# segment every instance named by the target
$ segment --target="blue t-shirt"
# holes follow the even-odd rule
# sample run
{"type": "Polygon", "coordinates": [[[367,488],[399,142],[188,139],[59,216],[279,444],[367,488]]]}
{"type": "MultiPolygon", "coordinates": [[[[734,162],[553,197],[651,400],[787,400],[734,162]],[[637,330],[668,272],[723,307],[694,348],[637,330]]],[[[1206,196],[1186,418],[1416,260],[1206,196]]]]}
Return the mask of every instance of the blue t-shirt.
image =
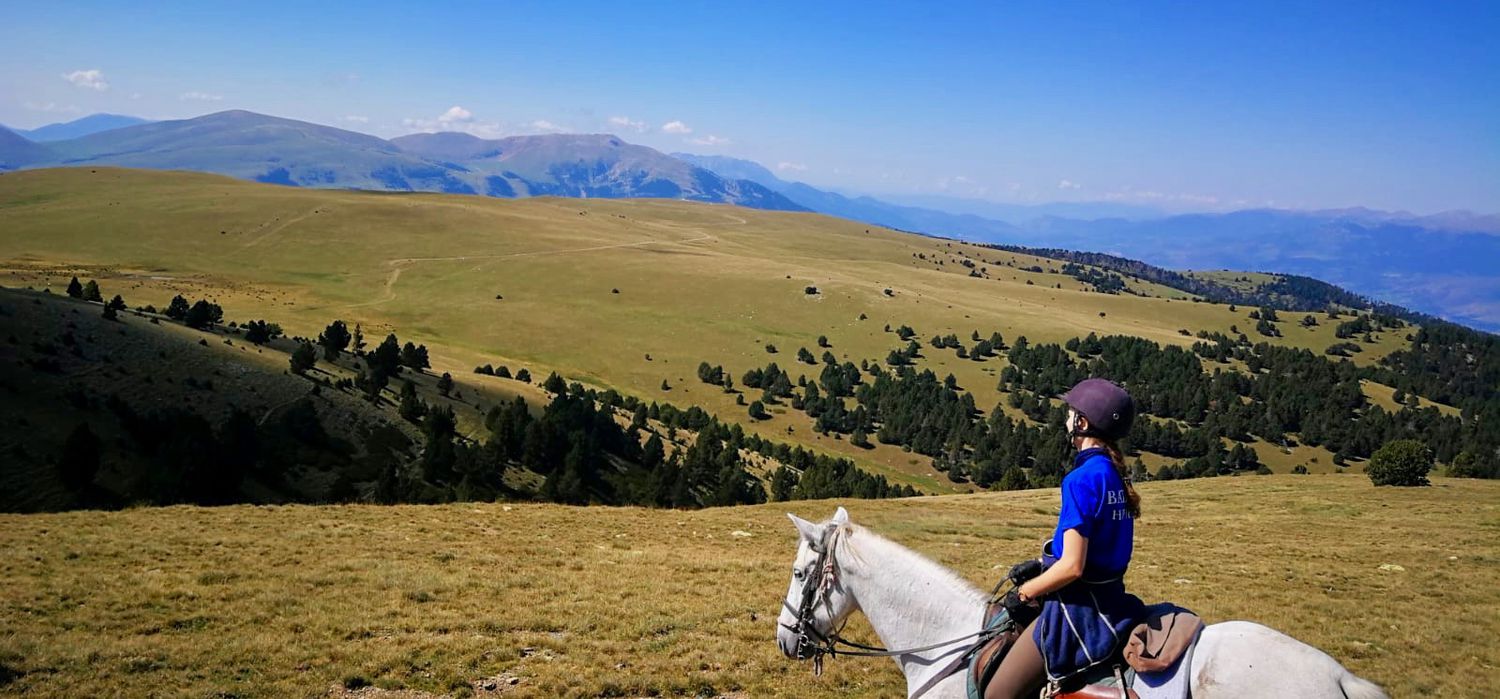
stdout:
{"type": "Polygon", "coordinates": [[[1060,559],[1063,552],[1063,534],[1070,529],[1075,529],[1088,540],[1084,575],[1087,580],[1101,580],[1122,576],[1129,564],[1133,548],[1133,519],[1128,512],[1124,485],[1105,450],[1096,448],[1081,451],[1075,459],[1075,468],[1064,477],[1061,489],[1062,505],[1051,549],[1060,559]]]}

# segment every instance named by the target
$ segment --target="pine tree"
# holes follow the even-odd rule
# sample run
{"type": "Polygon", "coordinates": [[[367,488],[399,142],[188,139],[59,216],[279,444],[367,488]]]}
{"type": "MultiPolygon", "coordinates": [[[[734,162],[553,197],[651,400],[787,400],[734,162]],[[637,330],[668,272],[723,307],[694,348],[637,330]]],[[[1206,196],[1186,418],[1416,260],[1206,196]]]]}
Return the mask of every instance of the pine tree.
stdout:
{"type": "Polygon", "coordinates": [[[437,382],[436,387],[440,394],[447,398],[454,385],[454,381],[448,372],[444,372],[437,382]]]}
{"type": "Polygon", "coordinates": [[[410,380],[402,383],[398,413],[402,418],[414,423],[419,422],[426,412],[426,406],[419,397],[415,386],[410,380]]]}
{"type": "Polygon", "coordinates": [[[758,400],[751,403],[748,408],[748,415],[755,420],[763,420],[768,419],[772,416],[766,411],[763,401],[758,400]]]}
{"type": "Polygon", "coordinates": [[[104,301],[98,283],[94,280],[90,280],[84,287],[82,293],[82,298],[87,301],[98,302],[104,301]]]}
{"type": "Polygon", "coordinates": [[[83,298],[84,288],[75,275],[71,280],[66,289],[67,296],[77,299],[83,298]]]}
{"type": "Polygon", "coordinates": [[[173,296],[164,314],[169,318],[180,321],[185,318],[190,308],[190,304],[181,294],[173,296]]]}
{"type": "Polygon", "coordinates": [[[104,319],[113,321],[117,319],[117,312],[115,308],[112,304],[105,304],[102,309],[102,316],[104,319]]]}
{"type": "Polygon", "coordinates": [[[309,343],[305,342],[300,342],[290,356],[290,365],[291,371],[295,374],[301,375],[315,366],[316,360],[316,352],[313,346],[309,343]]]}
{"type": "MultiPolygon", "coordinates": [[[[317,341],[324,351],[325,358],[331,361],[337,358],[349,345],[352,338],[343,320],[335,320],[318,336],[317,341]]],[[[394,335],[389,336],[394,340],[394,335]]]]}

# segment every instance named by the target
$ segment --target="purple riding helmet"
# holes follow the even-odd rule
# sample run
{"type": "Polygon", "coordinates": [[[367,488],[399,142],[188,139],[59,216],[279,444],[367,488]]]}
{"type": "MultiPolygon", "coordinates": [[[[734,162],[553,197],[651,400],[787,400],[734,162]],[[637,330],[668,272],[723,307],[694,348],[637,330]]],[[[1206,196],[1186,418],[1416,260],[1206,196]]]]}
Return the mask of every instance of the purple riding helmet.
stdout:
{"type": "Polygon", "coordinates": [[[1090,378],[1080,382],[1062,396],[1062,400],[1077,412],[1088,419],[1089,427],[1085,432],[1074,432],[1081,436],[1093,436],[1111,440],[1119,440],[1128,433],[1136,415],[1135,402],[1127,391],[1113,382],[1099,378],[1090,378]]]}

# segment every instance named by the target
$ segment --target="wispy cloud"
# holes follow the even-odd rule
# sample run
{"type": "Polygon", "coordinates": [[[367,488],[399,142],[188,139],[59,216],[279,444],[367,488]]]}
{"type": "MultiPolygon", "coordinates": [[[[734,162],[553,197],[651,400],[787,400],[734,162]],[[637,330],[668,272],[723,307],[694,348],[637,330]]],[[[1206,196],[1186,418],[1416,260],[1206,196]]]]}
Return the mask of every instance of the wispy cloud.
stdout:
{"type": "Polygon", "coordinates": [[[207,93],[199,91],[192,91],[179,94],[179,99],[185,101],[197,101],[214,102],[223,100],[223,96],[217,94],[207,93]]]}
{"type": "Polygon", "coordinates": [[[343,121],[358,124],[368,124],[370,120],[367,116],[352,115],[343,116],[343,121]]]}
{"type": "Polygon", "coordinates": [[[472,112],[458,105],[454,105],[435,118],[407,118],[402,121],[403,126],[426,132],[461,132],[484,138],[495,138],[506,134],[501,124],[493,122],[485,122],[477,120],[472,112]]]}
{"type": "Polygon", "coordinates": [[[62,105],[52,102],[39,103],[27,101],[23,106],[27,109],[33,111],[45,112],[74,113],[82,111],[74,105],[62,105]]]}
{"type": "Polygon", "coordinates": [[[1058,182],[1057,187],[1060,190],[1077,190],[1081,188],[1080,184],[1071,181],[1067,179],[1063,179],[1058,182]]]}
{"type": "Polygon", "coordinates": [[[109,86],[105,79],[101,70],[97,69],[78,70],[63,74],[62,78],[75,86],[100,91],[108,90],[109,86]]]}
{"type": "Polygon", "coordinates": [[[717,136],[717,135],[708,134],[701,137],[686,139],[689,143],[702,146],[722,146],[732,144],[732,139],[717,136]]]}
{"type": "Polygon", "coordinates": [[[692,129],[683,122],[678,120],[674,120],[663,124],[661,128],[662,132],[670,134],[687,134],[692,133],[692,129]]]}
{"type": "Polygon", "coordinates": [[[803,172],[807,170],[807,166],[801,163],[782,161],[777,164],[777,170],[782,171],[788,171],[803,172]]]}
{"type": "Polygon", "coordinates": [[[648,130],[649,126],[645,121],[633,120],[625,116],[613,116],[608,119],[609,124],[625,129],[631,130],[639,133],[643,133],[648,130]]]}
{"type": "Polygon", "coordinates": [[[563,127],[546,120],[534,120],[528,125],[534,130],[546,133],[562,133],[568,130],[563,127]]]}
{"type": "MultiPolygon", "coordinates": [[[[1190,193],[1176,193],[1151,190],[1140,190],[1127,186],[1119,190],[1106,193],[1103,198],[1108,201],[1129,201],[1216,207],[1224,203],[1219,196],[1190,193]]],[[[1241,199],[1232,203],[1236,206],[1241,206],[1245,205],[1245,200],[1241,199]]]]}

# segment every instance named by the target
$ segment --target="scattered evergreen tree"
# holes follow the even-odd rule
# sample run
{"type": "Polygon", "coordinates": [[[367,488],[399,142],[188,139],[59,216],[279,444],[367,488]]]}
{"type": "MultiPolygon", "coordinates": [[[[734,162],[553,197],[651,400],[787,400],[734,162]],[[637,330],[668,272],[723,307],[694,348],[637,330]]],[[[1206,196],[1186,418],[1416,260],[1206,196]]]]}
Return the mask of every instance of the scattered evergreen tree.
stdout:
{"type": "Polygon", "coordinates": [[[447,397],[453,388],[454,382],[449,372],[444,372],[438,380],[436,384],[436,388],[442,396],[447,397]]]}
{"type": "Polygon", "coordinates": [[[316,352],[314,348],[310,343],[304,342],[299,342],[297,346],[290,355],[290,365],[291,371],[295,374],[301,375],[315,366],[316,362],[316,352]]]}
{"type": "Polygon", "coordinates": [[[426,406],[419,397],[415,385],[410,381],[403,381],[400,393],[398,412],[401,417],[410,422],[419,423],[426,412],[426,406]]]}
{"type": "Polygon", "coordinates": [[[531,375],[528,369],[524,368],[520,368],[514,377],[518,381],[529,384],[531,381],[531,375]]]}
{"type": "MultiPolygon", "coordinates": [[[[342,352],[348,348],[352,339],[345,323],[341,320],[335,320],[318,336],[317,341],[324,351],[324,357],[331,361],[338,358],[342,352]]],[[[390,335],[390,339],[394,340],[394,335],[390,335]]]]}
{"type": "Polygon", "coordinates": [[[765,420],[770,418],[771,416],[766,410],[763,402],[759,400],[750,403],[748,410],[748,415],[755,420],[765,420]]]}
{"type": "Polygon", "coordinates": [[[222,309],[216,304],[200,299],[189,308],[182,320],[184,324],[191,328],[203,330],[221,321],[223,314],[222,309]]]}
{"type": "Polygon", "coordinates": [[[67,295],[72,298],[79,299],[83,298],[84,288],[75,275],[71,280],[66,289],[67,295]]]}
{"type": "Polygon", "coordinates": [[[191,305],[181,294],[173,296],[164,314],[169,318],[180,321],[186,317],[191,305]]]}
{"type": "Polygon", "coordinates": [[[427,348],[423,345],[416,345],[409,341],[403,347],[401,351],[401,364],[406,367],[418,372],[420,372],[424,369],[430,368],[430,363],[427,348]]]}
{"type": "Polygon", "coordinates": [[[1422,486],[1429,484],[1427,476],[1433,465],[1433,455],[1426,445],[1416,440],[1402,439],[1388,442],[1372,454],[1366,469],[1371,480],[1375,485],[1422,486]]]}
{"type": "Polygon", "coordinates": [[[818,347],[827,349],[831,346],[829,340],[826,335],[819,335],[817,339],[817,343],[818,347]]]}
{"type": "Polygon", "coordinates": [[[103,300],[100,288],[95,280],[90,280],[85,285],[82,292],[82,296],[83,300],[95,302],[102,302],[103,300]]]}

